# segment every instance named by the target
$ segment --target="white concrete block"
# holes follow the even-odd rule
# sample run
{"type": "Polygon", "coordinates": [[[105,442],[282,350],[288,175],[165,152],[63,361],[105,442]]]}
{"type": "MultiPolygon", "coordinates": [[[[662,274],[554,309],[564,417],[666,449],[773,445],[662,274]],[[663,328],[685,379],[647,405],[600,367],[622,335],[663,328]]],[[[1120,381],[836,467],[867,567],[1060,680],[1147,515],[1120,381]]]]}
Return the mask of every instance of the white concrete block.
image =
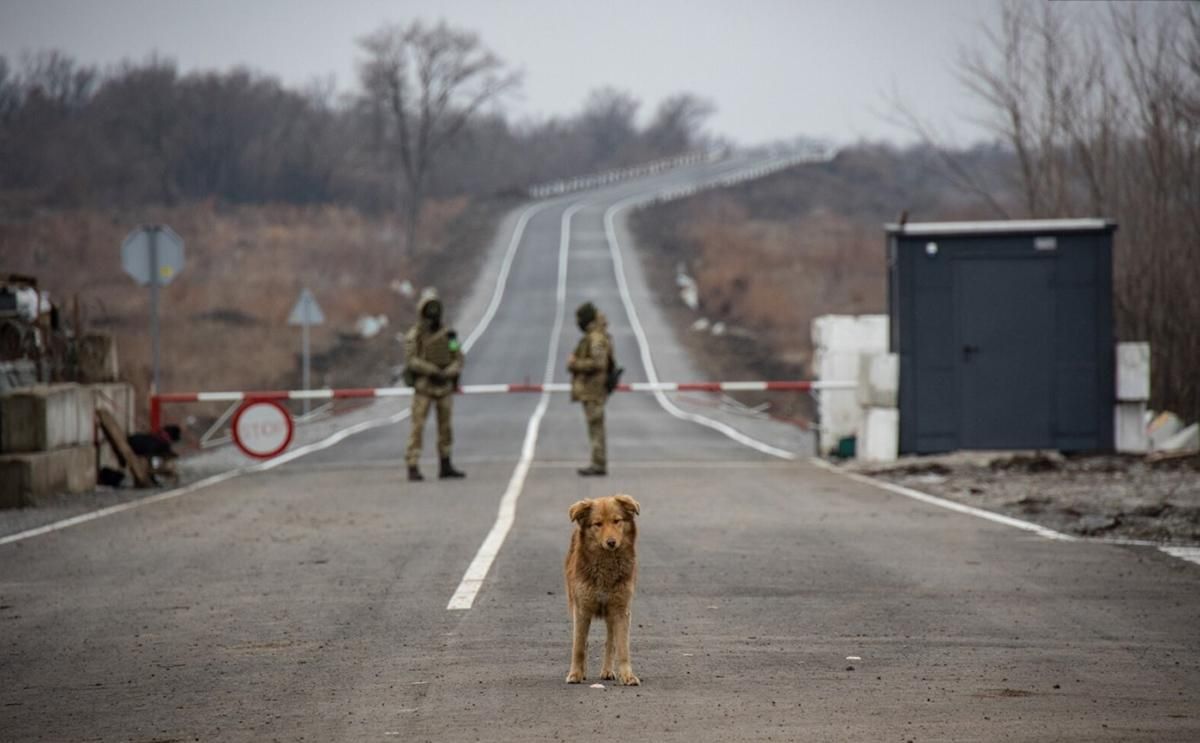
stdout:
{"type": "MultiPolygon", "coordinates": [[[[862,414],[854,389],[824,390],[817,392],[820,448],[821,454],[829,454],[837,445],[839,438],[856,435],[862,414]]],[[[857,381],[861,355],[856,352],[839,352],[819,351],[814,358],[814,367],[817,379],[829,381],[857,381]]]]}
{"type": "Polygon", "coordinates": [[[856,441],[856,458],[862,461],[877,462],[895,461],[898,456],[899,412],[896,408],[870,407],[865,409],[856,441]]]}
{"type": "Polygon", "coordinates": [[[1146,453],[1150,447],[1145,425],[1146,405],[1145,401],[1130,401],[1128,402],[1118,402],[1114,407],[1114,442],[1116,451],[1122,453],[1146,453]]]}
{"type": "Polygon", "coordinates": [[[1135,343],[1117,343],[1116,364],[1117,399],[1121,401],[1145,401],[1150,399],[1150,344],[1141,342],[1135,343]]]}
{"type": "Polygon", "coordinates": [[[859,315],[857,319],[857,335],[860,352],[869,353],[884,353],[888,351],[889,341],[889,319],[887,315],[859,315]]]}
{"type": "Polygon", "coordinates": [[[811,335],[815,350],[826,350],[836,352],[852,352],[867,353],[886,352],[888,345],[888,319],[886,315],[822,315],[813,320],[811,335]]]}
{"type": "Polygon", "coordinates": [[[91,392],[88,388],[73,383],[65,384],[41,385],[12,391],[0,397],[0,452],[8,453],[46,451],[94,443],[93,426],[94,406],[91,392]]]}
{"type": "Polygon", "coordinates": [[[858,384],[856,391],[858,404],[863,407],[897,407],[899,374],[899,360],[897,354],[881,353],[871,355],[865,354],[861,356],[857,380],[858,384]]]}

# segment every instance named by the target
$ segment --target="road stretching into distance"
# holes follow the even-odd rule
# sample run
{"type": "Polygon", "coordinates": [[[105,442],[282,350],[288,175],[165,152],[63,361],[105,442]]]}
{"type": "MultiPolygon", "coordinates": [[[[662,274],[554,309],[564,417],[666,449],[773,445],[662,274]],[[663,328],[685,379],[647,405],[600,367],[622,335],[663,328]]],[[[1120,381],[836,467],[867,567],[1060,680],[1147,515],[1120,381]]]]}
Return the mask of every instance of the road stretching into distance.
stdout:
{"type": "MultiPolygon", "coordinates": [[[[608,410],[610,477],[578,478],[588,451],[582,412],[562,394],[457,397],[455,462],[469,473],[465,481],[406,483],[402,455],[409,424],[402,414],[272,469],[223,480],[182,495],[0,545],[0,741],[271,741],[647,740],[658,741],[1200,740],[1200,567],[1146,548],[1057,540],[915,500],[815,465],[807,435],[793,427],[719,412],[685,396],[615,395],[608,410]],[[566,685],[571,635],[561,576],[571,502],[619,491],[640,500],[640,580],[631,633],[633,664],[643,686],[595,688],[603,624],[592,626],[588,683],[566,685]]],[[[464,383],[567,381],[564,360],[578,337],[572,309],[589,298],[607,313],[626,381],[692,381],[703,378],[681,350],[651,296],[624,219],[638,200],[755,167],[754,161],[737,159],[696,165],[524,206],[504,222],[470,302],[447,309],[469,344],[464,383]]],[[[425,474],[435,475],[432,423],[426,433],[425,474]]]]}

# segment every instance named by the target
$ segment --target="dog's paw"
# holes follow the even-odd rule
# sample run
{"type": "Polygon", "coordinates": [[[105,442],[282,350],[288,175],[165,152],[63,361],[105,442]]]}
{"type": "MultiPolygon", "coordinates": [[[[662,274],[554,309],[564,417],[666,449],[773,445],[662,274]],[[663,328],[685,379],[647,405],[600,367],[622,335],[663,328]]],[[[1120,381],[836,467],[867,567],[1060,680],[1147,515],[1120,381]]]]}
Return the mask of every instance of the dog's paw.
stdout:
{"type": "Polygon", "coordinates": [[[600,677],[601,680],[615,680],[616,676],[611,669],[602,670],[600,677]]]}
{"type": "Polygon", "coordinates": [[[566,683],[571,684],[577,684],[582,682],[585,678],[584,674],[579,671],[572,670],[566,677],[566,683]]]}
{"type": "Polygon", "coordinates": [[[622,684],[628,686],[636,686],[640,685],[640,679],[630,671],[623,671],[620,675],[619,679],[622,684]]]}

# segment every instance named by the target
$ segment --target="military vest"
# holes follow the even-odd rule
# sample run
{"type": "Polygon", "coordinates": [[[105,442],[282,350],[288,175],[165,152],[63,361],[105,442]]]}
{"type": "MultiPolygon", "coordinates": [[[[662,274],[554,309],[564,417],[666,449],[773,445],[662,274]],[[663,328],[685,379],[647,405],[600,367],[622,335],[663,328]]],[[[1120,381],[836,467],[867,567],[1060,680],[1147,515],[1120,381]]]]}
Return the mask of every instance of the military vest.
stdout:
{"type": "Polygon", "coordinates": [[[453,359],[452,354],[450,333],[448,329],[443,328],[425,339],[423,346],[424,356],[429,362],[441,368],[449,366],[453,359]]]}

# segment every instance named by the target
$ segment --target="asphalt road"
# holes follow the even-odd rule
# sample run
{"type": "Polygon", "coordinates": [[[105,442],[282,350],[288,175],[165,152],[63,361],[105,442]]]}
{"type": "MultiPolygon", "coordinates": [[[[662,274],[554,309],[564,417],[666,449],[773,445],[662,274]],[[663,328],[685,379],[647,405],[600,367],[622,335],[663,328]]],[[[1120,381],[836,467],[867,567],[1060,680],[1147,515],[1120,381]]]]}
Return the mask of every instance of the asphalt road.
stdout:
{"type": "MultiPolygon", "coordinates": [[[[631,739],[657,741],[1200,740],[1200,567],[1149,549],[1055,540],[903,497],[816,466],[806,458],[812,442],[792,427],[733,416],[682,399],[616,396],[609,408],[610,477],[584,480],[573,473],[588,453],[582,413],[562,396],[516,395],[457,398],[456,462],[470,474],[466,481],[407,483],[401,462],[408,421],[377,426],[275,468],[0,546],[0,740],[194,740],[421,741],[631,739]],[[640,582],[630,643],[641,687],[565,685],[571,631],[560,579],[572,501],[626,491],[640,500],[640,582]],[[481,582],[462,586],[488,535],[505,537],[481,582]],[[507,531],[496,523],[505,506],[512,509],[507,531]]],[[[590,298],[608,314],[627,381],[698,379],[652,302],[616,204],[749,166],[730,162],[704,165],[533,205],[506,222],[472,301],[458,311],[463,335],[477,328],[464,382],[566,381],[563,360],[576,341],[572,308],[590,298]],[[507,265],[503,293],[490,316],[486,308],[507,265]],[[621,257],[628,291],[622,293],[613,258],[621,257]]],[[[603,628],[593,627],[590,671],[594,683],[603,628]]]]}

